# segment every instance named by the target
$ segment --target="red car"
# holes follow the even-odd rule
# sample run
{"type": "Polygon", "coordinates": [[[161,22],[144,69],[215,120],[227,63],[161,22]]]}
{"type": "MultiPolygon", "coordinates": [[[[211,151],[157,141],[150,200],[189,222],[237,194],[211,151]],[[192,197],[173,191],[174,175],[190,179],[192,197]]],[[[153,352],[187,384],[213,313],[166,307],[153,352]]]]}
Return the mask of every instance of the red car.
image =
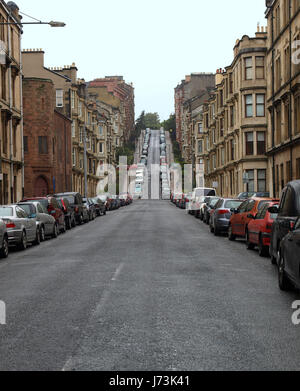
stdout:
{"type": "Polygon", "coordinates": [[[22,202],[33,201],[37,201],[41,203],[48,211],[49,215],[53,216],[54,217],[56,221],[57,231],[62,233],[66,232],[66,225],[64,211],[60,207],[56,198],[50,196],[48,197],[44,197],[26,198],[21,201],[22,202]]]}
{"type": "Polygon", "coordinates": [[[230,220],[228,232],[228,237],[231,242],[237,238],[235,237],[245,237],[248,242],[248,225],[256,216],[259,211],[263,208],[265,204],[269,204],[271,202],[279,202],[279,199],[262,198],[258,198],[254,197],[243,202],[238,209],[232,210],[233,214],[230,220]]]}
{"type": "Polygon", "coordinates": [[[274,221],[277,217],[276,213],[271,214],[268,210],[268,208],[280,204],[277,202],[271,202],[265,204],[261,210],[257,213],[256,217],[251,220],[248,225],[248,234],[247,249],[254,249],[255,246],[258,246],[259,250],[259,255],[263,257],[269,255],[269,250],[271,235],[272,226],[274,221]]]}

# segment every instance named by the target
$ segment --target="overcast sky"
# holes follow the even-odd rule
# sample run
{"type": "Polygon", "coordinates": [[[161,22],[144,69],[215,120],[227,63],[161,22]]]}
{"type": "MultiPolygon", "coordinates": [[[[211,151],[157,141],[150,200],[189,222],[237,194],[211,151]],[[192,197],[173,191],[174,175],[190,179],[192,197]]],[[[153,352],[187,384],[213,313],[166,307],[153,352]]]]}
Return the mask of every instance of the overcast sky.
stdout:
{"type": "Polygon", "coordinates": [[[214,0],[91,0],[87,1],[75,0],[15,0],[21,11],[44,21],[57,20],[68,24],[65,28],[52,28],[48,26],[24,26],[22,48],[43,48],[45,52],[45,66],[63,66],[75,62],[79,70],[79,76],[88,81],[94,78],[109,75],[123,75],[126,81],[134,83],[136,100],[136,117],[143,110],[160,113],[161,119],[166,119],[174,109],[174,87],[188,74],[195,72],[215,72],[217,68],[225,67],[231,63],[233,54],[232,50],[236,40],[246,34],[253,36],[258,22],[262,25],[267,25],[264,17],[265,7],[265,0],[214,0]]]}

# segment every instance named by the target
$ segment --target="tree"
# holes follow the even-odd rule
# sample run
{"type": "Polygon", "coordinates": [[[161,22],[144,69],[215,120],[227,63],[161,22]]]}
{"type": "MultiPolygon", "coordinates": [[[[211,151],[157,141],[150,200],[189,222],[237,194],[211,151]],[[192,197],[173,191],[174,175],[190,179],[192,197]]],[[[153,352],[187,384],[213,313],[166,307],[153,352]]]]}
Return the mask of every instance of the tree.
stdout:
{"type": "Polygon", "coordinates": [[[175,114],[171,114],[168,120],[166,120],[161,123],[161,127],[163,127],[165,131],[169,131],[171,135],[172,140],[176,140],[176,119],[175,114]]]}
{"type": "Polygon", "coordinates": [[[145,128],[155,129],[159,129],[160,127],[160,119],[158,113],[146,113],[144,117],[145,123],[145,128]]]}

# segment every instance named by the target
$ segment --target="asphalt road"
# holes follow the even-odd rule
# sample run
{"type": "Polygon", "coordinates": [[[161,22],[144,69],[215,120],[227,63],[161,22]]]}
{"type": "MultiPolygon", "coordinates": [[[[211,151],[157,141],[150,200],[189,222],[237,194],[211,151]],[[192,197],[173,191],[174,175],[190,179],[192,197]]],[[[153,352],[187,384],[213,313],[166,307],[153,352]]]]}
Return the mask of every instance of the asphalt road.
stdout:
{"type": "Polygon", "coordinates": [[[0,262],[0,299],[7,303],[7,326],[0,326],[0,370],[286,370],[299,370],[300,326],[294,326],[291,321],[291,303],[300,296],[296,293],[283,293],[278,290],[276,272],[268,259],[262,259],[254,252],[247,251],[243,242],[230,243],[226,237],[215,238],[202,223],[166,201],[140,201],[119,210],[43,244],[23,252],[15,252],[6,260],[0,262]]]}

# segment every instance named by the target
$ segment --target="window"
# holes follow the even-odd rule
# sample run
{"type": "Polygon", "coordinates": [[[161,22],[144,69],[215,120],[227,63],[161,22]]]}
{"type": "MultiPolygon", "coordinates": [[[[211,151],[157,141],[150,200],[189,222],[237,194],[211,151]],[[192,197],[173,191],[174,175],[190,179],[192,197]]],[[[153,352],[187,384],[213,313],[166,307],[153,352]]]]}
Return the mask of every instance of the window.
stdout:
{"type": "Polygon", "coordinates": [[[278,5],[275,11],[275,36],[278,36],[280,32],[281,25],[280,14],[280,5],[278,5]]]}
{"type": "Polygon", "coordinates": [[[75,138],[76,134],[76,126],[75,121],[72,121],[72,138],[75,138]]]}
{"type": "Polygon", "coordinates": [[[231,160],[232,162],[235,158],[235,140],[233,139],[231,140],[230,141],[230,154],[231,160]]]}
{"type": "Polygon", "coordinates": [[[257,182],[258,188],[258,192],[266,192],[266,170],[264,169],[261,169],[257,170],[257,178],[258,184],[257,182]]]}
{"type": "Polygon", "coordinates": [[[223,146],[221,149],[221,165],[223,166],[225,163],[225,149],[223,146]]]}
{"type": "Polygon", "coordinates": [[[100,153],[104,153],[104,145],[101,141],[99,144],[99,151],[100,153]]]}
{"type": "Polygon", "coordinates": [[[264,117],[265,115],[265,95],[263,94],[256,94],[256,116],[259,117],[264,117]]]}
{"type": "Polygon", "coordinates": [[[279,56],[275,63],[275,67],[276,67],[275,71],[276,73],[275,77],[276,85],[276,90],[278,90],[281,86],[282,81],[281,72],[281,59],[279,56]]]}
{"type": "Polygon", "coordinates": [[[294,120],[295,124],[294,133],[296,134],[300,133],[300,95],[294,98],[294,120]]]}
{"type": "Polygon", "coordinates": [[[203,126],[202,122],[198,124],[198,133],[201,134],[203,133],[203,126]]]}
{"type": "Polygon", "coordinates": [[[212,157],[212,162],[213,168],[215,171],[216,167],[216,156],[215,153],[212,157]]]}
{"type": "Polygon", "coordinates": [[[0,16],[0,24],[1,22],[0,29],[0,39],[3,43],[5,40],[5,27],[4,22],[5,24],[5,19],[3,15],[1,13],[0,16]]]}
{"type": "Polygon", "coordinates": [[[202,154],[203,152],[203,140],[198,140],[198,154],[202,154]]]}
{"type": "Polygon", "coordinates": [[[285,81],[288,81],[290,77],[290,47],[288,46],[284,51],[284,67],[285,73],[284,78],[285,76],[285,81]]]}
{"type": "Polygon", "coordinates": [[[28,136],[24,136],[23,138],[24,150],[25,153],[28,153],[28,136]]]}
{"type": "Polygon", "coordinates": [[[246,171],[248,175],[248,180],[247,191],[250,192],[254,192],[254,170],[248,170],[246,171]]]}
{"type": "Polygon", "coordinates": [[[253,96],[251,95],[245,95],[245,111],[246,117],[253,117],[253,96]]]}
{"type": "Polygon", "coordinates": [[[8,137],[7,130],[7,123],[8,123],[6,115],[3,111],[2,114],[1,118],[2,126],[2,139],[3,153],[6,154],[7,152],[8,137]]]}
{"type": "Polygon", "coordinates": [[[72,161],[73,167],[76,166],[76,148],[73,147],[72,150],[72,161]]]}
{"type": "Polygon", "coordinates": [[[61,89],[57,89],[56,92],[56,107],[63,107],[63,90],[61,89]]]}
{"type": "Polygon", "coordinates": [[[80,143],[84,142],[83,141],[84,127],[82,126],[80,126],[80,143]]]}
{"type": "Polygon", "coordinates": [[[96,175],[96,162],[97,161],[93,160],[93,175],[96,175]]]}
{"type": "Polygon", "coordinates": [[[245,58],[245,80],[252,80],[253,78],[253,72],[252,57],[247,57],[249,58],[245,58]]]}
{"type": "Polygon", "coordinates": [[[38,142],[39,154],[47,154],[48,152],[48,143],[47,136],[38,136],[38,142]]]}
{"type": "Polygon", "coordinates": [[[266,150],[266,137],[265,132],[257,132],[257,153],[258,155],[262,155],[265,154],[266,150]]]}
{"type": "Polygon", "coordinates": [[[103,136],[103,126],[100,125],[99,128],[99,135],[102,136],[103,136]]]}
{"type": "Polygon", "coordinates": [[[296,161],[296,177],[297,175],[296,179],[300,179],[300,158],[297,158],[296,161]]]}
{"type": "Polygon", "coordinates": [[[220,137],[223,137],[224,135],[224,120],[222,117],[220,120],[220,137]]]}
{"type": "Polygon", "coordinates": [[[78,103],[78,114],[80,118],[82,115],[82,103],[80,100],[78,103]]]}
{"type": "Polygon", "coordinates": [[[292,162],[288,161],[286,163],[286,181],[288,184],[291,180],[291,163],[292,162]]]}
{"type": "Polygon", "coordinates": [[[275,136],[276,144],[280,144],[281,142],[281,125],[282,127],[281,118],[281,105],[279,104],[276,108],[276,125],[275,123],[276,129],[275,136]]]}
{"type": "Polygon", "coordinates": [[[75,107],[75,91],[73,90],[71,90],[71,108],[74,109],[75,107]]]}
{"type": "Polygon", "coordinates": [[[246,155],[253,155],[254,153],[254,141],[253,132],[247,132],[246,134],[245,132],[246,142],[246,155]]]}
{"type": "Polygon", "coordinates": [[[1,65],[1,83],[2,87],[1,94],[2,99],[6,100],[6,67],[5,65],[1,65]]]}
{"type": "Polygon", "coordinates": [[[262,56],[257,56],[256,58],[255,56],[256,66],[256,79],[264,79],[265,75],[264,66],[264,57],[262,56]]]}

